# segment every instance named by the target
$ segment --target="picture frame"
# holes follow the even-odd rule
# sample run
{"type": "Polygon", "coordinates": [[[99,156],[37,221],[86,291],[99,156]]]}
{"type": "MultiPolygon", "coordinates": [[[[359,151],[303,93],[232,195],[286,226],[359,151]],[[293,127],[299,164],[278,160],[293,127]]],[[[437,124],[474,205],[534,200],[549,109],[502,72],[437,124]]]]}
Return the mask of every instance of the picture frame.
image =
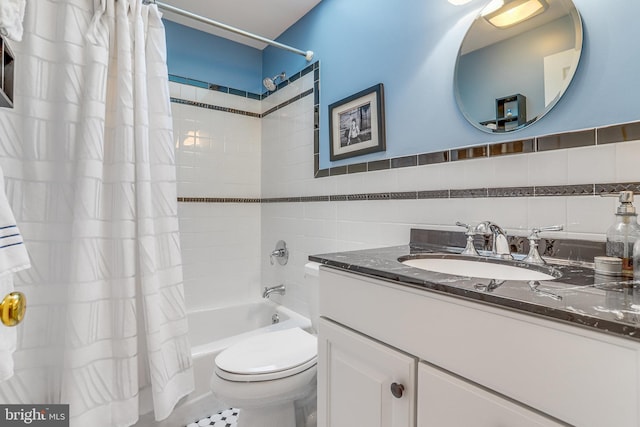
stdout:
{"type": "Polygon", "coordinates": [[[384,99],[384,85],[380,83],[329,105],[330,153],[330,160],[334,161],[386,150],[384,99]]]}

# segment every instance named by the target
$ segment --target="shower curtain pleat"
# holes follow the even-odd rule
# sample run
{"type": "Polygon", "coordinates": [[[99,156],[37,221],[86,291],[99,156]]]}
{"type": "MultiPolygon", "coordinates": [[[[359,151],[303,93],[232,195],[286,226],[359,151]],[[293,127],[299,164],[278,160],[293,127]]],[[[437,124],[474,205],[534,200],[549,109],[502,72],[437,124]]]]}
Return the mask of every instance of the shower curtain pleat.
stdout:
{"type": "MultiPolygon", "coordinates": [[[[16,89],[17,108],[5,123],[28,129],[34,111],[50,132],[26,132],[19,136],[25,148],[21,154],[0,143],[1,165],[21,163],[9,179],[8,190],[21,204],[15,215],[26,224],[23,228],[26,243],[33,243],[33,272],[20,275],[15,286],[33,295],[16,354],[23,356],[13,379],[0,385],[0,401],[10,403],[70,403],[71,426],[129,426],[136,422],[140,414],[153,409],[156,420],[167,418],[179,400],[193,390],[193,375],[184,298],[178,228],[174,149],[166,61],[164,28],[157,7],[143,5],[140,0],[94,0],[93,7],[79,8],[77,1],[54,0],[60,18],[57,47],[69,49],[66,53],[53,53],[50,63],[33,54],[51,45],[50,34],[36,25],[36,19],[26,19],[24,52],[45,64],[60,86],[46,91],[40,99],[20,98],[16,89]],[[77,27],[82,36],[68,32],[65,22],[77,27]],[[48,175],[48,180],[37,187],[33,181],[48,175]],[[58,146],[59,151],[41,149],[47,145],[58,146]],[[49,333],[42,343],[43,329],[49,333]],[[30,201],[41,195],[45,200],[30,201]]],[[[41,76],[27,72],[23,80],[25,94],[34,90],[41,76]]],[[[37,14],[42,2],[30,2],[26,15],[37,14]]]]}

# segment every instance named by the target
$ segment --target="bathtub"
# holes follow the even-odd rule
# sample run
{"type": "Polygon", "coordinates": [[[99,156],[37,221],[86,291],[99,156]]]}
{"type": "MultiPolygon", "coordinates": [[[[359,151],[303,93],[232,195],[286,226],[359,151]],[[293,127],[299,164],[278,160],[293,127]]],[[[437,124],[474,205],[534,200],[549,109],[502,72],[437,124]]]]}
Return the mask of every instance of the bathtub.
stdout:
{"type": "Polygon", "coordinates": [[[270,300],[262,300],[245,304],[188,313],[189,335],[192,348],[193,367],[195,380],[195,390],[178,404],[170,417],[160,422],[154,422],[152,414],[145,414],[134,427],[174,427],[178,425],[185,425],[227,408],[224,404],[216,400],[210,392],[209,382],[212,374],[216,355],[229,346],[241,340],[254,335],[298,326],[310,332],[312,326],[309,319],[270,300]],[[273,324],[272,317],[277,314],[278,322],[273,324]]]}
{"type": "Polygon", "coordinates": [[[189,330],[189,336],[192,348],[192,355],[194,359],[216,354],[234,343],[251,336],[266,332],[292,328],[297,326],[308,330],[312,327],[309,319],[282,306],[276,304],[269,300],[264,300],[256,302],[210,310],[197,311],[188,314],[189,330]],[[273,315],[277,316],[277,323],[273,323],[273,315]]]}

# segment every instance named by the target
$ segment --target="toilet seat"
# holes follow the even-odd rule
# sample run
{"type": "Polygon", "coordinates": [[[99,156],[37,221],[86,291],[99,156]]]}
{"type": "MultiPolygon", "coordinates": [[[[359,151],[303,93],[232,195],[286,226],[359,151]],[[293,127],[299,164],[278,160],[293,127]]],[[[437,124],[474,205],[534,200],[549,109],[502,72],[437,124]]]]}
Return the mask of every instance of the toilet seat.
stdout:
{"type": "Polygon", "coordinates": [[[266,381],[284,378],[297,374],[315,366],[317,359],[317,338],[298,327],[294,328],[261,334],[242,341],[229,347],[220,353],[215,359],[215,371],[218,376],[229,381],[248,382],[266,381]]]}

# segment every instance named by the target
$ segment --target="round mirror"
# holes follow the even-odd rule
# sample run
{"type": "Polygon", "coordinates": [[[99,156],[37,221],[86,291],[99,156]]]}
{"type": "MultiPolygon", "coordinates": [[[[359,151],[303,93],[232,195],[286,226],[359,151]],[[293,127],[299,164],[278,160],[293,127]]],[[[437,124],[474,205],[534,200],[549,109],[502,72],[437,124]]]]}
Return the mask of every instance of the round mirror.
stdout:
{"type": "Polygon", "coordinates": [[[481,10],[466,34],[459,51],[456,64],[454,81],[457,103],[467,120],[477,128],[487,132],[498,133],[519,130],[539,120],[557,103],[571,82],[579,62],[582,46],[582,25],[579,13],[571,0],[493,0],[481,10]]]}

